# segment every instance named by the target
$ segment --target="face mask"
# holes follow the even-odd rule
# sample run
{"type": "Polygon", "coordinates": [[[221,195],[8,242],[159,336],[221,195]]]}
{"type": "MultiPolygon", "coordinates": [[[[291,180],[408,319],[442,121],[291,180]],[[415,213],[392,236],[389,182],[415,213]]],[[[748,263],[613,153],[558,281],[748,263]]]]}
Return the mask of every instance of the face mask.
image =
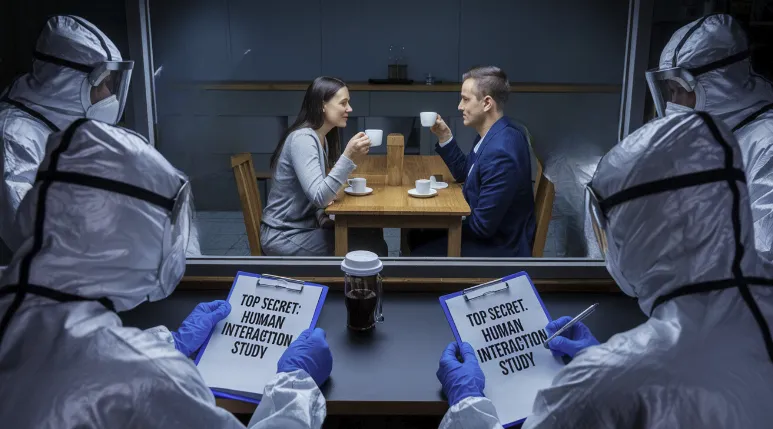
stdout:
{"type": "Polygon", "coordinates": [[[667,102],[665,111],[665,115],[667,116],[678,113],[683,113],[692,112],[693,110],[692,108],[675,103],[667,102]]]}
{"type": "Polygon", "coordinates": [[[115,95],[112,95],[89,107],[86,113],[86,118],[101,121],[113,125],[117,123],[118,119],[118,114],[120,109],[120,105],[115,95]]]}

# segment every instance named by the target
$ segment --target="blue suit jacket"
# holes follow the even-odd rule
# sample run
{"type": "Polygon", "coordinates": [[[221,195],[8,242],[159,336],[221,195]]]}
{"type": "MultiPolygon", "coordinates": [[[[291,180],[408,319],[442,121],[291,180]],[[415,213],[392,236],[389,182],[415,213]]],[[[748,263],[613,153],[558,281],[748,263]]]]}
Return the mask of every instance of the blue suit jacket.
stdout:
{"type": "MultiPolygon", "coordinates": [[[[504,116],[491,127],[476,153],[472,149],[467,156],[461,150],[454,139],[444,146],[436,145],[436,151],[443,159],[457,182],[463,182],[463,193],[471,209],[471,215],[463,221],[462,242],[462,255],[488,257],[531,257],[535,228],[534,205],[530,153],[527,139],[521,129],[504,116]]],[[[479,135],[473,144],[481,140],[479,135]]]]}

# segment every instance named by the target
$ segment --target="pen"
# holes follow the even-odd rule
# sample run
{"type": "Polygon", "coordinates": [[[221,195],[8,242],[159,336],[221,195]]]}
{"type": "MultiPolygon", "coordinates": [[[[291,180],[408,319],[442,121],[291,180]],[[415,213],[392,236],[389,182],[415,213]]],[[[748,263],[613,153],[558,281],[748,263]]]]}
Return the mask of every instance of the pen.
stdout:
{"type": "Polygon", "coordinates": [[[547,339],[543,344],[544,348],[549,349],[548,343],[553,339],[559,335],[564,331],[572,326],[576,323],[582,320],[593,312],[599,304],[595,303],[589,307],[575,317],[565,325],[547,339]]]}

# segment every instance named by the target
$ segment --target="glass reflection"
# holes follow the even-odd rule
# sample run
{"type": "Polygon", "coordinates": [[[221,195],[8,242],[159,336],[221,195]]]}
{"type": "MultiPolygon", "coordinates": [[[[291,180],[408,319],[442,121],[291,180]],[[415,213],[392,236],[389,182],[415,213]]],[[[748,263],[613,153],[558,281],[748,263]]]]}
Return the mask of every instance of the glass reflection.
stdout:
{"type": "MultiPolygon", "coordinates": [[[[198,211],[197,218],[201,251],[204,256],[248,256],[256,253],[248,235],[250,220],[245,217],[231,157],[244,153],[251,154],[261,211],[266,207],[273,185],[270,159],[278,140],[296,119],[307,84],[320,74],[340,77],[350,85],[354,111],[340,134],[342,146],[357,133],[368,129],[383,129],[383,145],[372,149],[369,156],[386,156],[388,133],[403,134],[406,156],[435,156],[438,137],[420,123],[419,112],[436,111],[446,121],[463,154],[472,152],[478,132],[465,124],[465,117],[458,107],[462,98],[460,81],[463,73],[480,58],[502,67],[510,76],[512,88],[505,112],[529,134],[529,161],[532,193],[537,193],[539,180],[551,182],[555,195],[542,213],[547,223],[539,257],[598,257],[591,247],[595,245],[592,229],[586,228],[584,189],[600,157],[615,143],[620,107],[620,83],[625,45],[608,41],[625,40],[626,4],[594,11],[575,5],[582,14],[598,14],[598,18],[569,23],[562,30],[579,43],[551,48],[554,57],[526,68],[509,53],[496,47],[524,38],[519,25],[499,25],[496,36],[477,34],[480,18],[463,4],[446,6],[453,19],[445,35],[420,25],[405,25],[407,77],[414,85],[389,90],[368,80],[388,77],[386,47],[395,42],[373,17],[379,16],[376,6],[321,8],[316,1],[301,16],[291,9],[304,6],[302,0],[291,8],[281,4],[267,6],[249,2],[199,0],[193,3],[174,0],[152,3],[151,18],[157,116],[157,149],[190,177],[198,211]],[[292,27],[297,34],[291,38],[265,38],[275,29],[292,27]],[[368,41],[356,39],[357,24],[371,27],[368,41]],[[323,32],[320,23],[329,21],[334,8],[336,27],[323,32]],[[457,46],[446,46],[449,36],[463,41],[457,46]],[[469,22],[462,29],[457,27],[459,13],[469,22]],[[583,53],[583,62],[572,61],[575,51],[583,53]],[[570,82],[561,89],[550,82],[570,82]],[[528,87],[519,82],[544,82],[528,87]],[[586,82],[600,83],[589,90],[586,82]],[[425,85],[426,74],[434,78],[425,85]]],[[[405,256],[402,230],[391,225],[381,229],[389,257],[405,256]]],[[[533,10],[522,17],[531,22],[551,22],[552,17],[533,10]]],[[[534,42],[534,48],[545,52],[544,42],[534,42]]],[[[530,32],[527,39],[538,41],[541,37],[530,32]]],[[[551,25],[545,25],[542,31],[555,32],[551,25]]]]}

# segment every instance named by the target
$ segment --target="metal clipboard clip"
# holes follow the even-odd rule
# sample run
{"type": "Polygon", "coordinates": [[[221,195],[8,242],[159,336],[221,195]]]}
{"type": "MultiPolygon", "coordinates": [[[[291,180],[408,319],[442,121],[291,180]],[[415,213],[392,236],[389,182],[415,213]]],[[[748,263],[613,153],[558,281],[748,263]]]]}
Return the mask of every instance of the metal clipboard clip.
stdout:
{"type": "Polygon", "coordinates": [[[482,289],[488,287],[497,283],[501,283],[501,279],[500,279],[489,282],[468,288],[463,290],[463,294],[465,298],[465,301],[469,301],[475,299],[485,296],[508,290],[509,288],[509,283],[505,281],[503,286],[496,289],[489,290],[483,291],[482,289]]]}
{"type": "Polygon", "coordinates": [[[282,277],[266,274],[261,274],[261,277],[257,279],[257,285],[266,286],[282,287],[296,292],[302,292],[304,288],[304,282],[300,280],[293,279],[282,277]]]}

